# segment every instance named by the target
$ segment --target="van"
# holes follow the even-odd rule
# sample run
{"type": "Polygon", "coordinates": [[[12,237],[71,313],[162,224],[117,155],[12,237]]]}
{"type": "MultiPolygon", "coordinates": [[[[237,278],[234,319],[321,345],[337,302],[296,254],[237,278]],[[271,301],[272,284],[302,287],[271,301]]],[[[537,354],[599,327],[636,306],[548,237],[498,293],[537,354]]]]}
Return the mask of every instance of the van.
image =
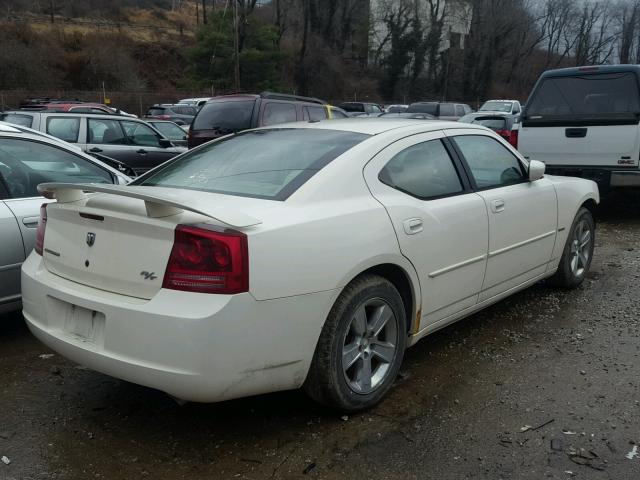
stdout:
{"type": "Polygon", "coordinates": [[[619,187],[640,186],[640,65],[616,65],[612,66],[592,66],[552,70],[544,72],[536,83],[524,109],[521,119],[518,148],[526,158],[544,161],[547,173],[588,178],[597,182],[601,190],[619,187]]]}
{"type": "Polygon", "coordinates": [[[260,94],[237,94],[215,97],[204,104],[194,119],[188,133],[188,147],[191,148],[220,137],[247,129],[277,124],[308,120],[315,121],[330,118],[325,102],[314,98],[270,92],[264,92],[260,94]]]}

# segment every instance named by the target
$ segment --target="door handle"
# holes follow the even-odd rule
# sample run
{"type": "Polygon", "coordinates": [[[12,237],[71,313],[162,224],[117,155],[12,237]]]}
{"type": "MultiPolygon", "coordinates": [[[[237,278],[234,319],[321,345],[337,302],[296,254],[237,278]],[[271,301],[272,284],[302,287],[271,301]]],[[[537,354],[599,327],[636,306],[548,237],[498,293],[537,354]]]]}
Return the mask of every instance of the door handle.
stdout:
{"type": "Polygon", "coordinates": [[[103,150],[97,147],[92,147],[94,148],[89,149],[89,152],[98,153],[102,152],[103,150]]]}
{"type": "Polygon", "coordinates": [[[503,211],[504,211],[505,205],[505,201],[502,199],[496,199],[491,201],[491,211],[494,213],[499,213],[503,211]]]}
{"type": "Polygon", "coordinates": [[[32,217],[23,217],[22,220],[23,225],[24,225],[28,228],[36,228],[38,224],[39,220],[39,217],[34,216],[32,217]]]}
{"type": "Polygon", "coordinates": [[[423,231],[423,222],[421,218],[411,218],[403,221],[403,226],[404,230],[407,235],[411,235],[419,233],[423,231]]]}
{"type": "Polygon", "coordinates": [[[143,149],[140,149],[136,151],[136,153],[141,154],[147,154],[147,151],[143,149]]]}

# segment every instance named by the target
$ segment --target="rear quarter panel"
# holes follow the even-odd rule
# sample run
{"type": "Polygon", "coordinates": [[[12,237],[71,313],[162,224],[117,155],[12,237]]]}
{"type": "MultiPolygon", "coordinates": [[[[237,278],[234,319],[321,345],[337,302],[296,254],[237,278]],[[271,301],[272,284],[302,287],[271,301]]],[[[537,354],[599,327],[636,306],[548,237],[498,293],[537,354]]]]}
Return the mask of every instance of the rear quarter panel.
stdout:
{"type": "Polygon", "coordinates": [[[552,181],[556,190],[558,201],[558,232],[552,258],[557,264],[561,256],[574,219],[581,206],[587,201],[592,200],[598,204],[600,200],[598,187],[595,182],[579,178],[545,175],[545,177],[552,181]]]}

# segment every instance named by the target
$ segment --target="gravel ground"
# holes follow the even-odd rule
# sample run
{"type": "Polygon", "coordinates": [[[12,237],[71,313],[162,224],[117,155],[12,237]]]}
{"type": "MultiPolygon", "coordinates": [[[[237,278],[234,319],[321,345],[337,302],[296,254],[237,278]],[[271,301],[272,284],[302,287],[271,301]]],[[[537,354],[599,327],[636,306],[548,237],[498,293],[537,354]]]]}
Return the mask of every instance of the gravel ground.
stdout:
{"type": "Polygon", "coordinates": [[[216,404],[179,406],[162,393],[110,378],[76,365],[51,352],[31,336],[19,315],[0,316],[0,479],[234,479],[304,478],[453,479],[601,479],[630,480],[640,478],[640,391],[639,386],[640,320],[640,195],[625,194],[606,199],[598,214],[596,252],[589,279],[576,291],[556,291],[541,283],[427,338],[408,351],[402,373],[394,389],[383,403],[367,413],[346,417],[316,406],[300,392],[287,392],[216,404]]]}

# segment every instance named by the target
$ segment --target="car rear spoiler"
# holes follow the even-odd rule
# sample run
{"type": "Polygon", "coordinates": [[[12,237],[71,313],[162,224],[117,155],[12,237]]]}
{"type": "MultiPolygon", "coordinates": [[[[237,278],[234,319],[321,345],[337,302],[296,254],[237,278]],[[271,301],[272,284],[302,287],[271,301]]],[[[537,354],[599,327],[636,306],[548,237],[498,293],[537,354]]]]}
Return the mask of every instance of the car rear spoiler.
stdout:
{"type": "Polygon", "coordinates": [[[71,203],[87,197],[86,193],[104,193],[138,199],[144,201],[148,217],[157,218],[178,214],[186,210],[195,213],[203,215],[221,222],[230,226],[238,228],[253,226],[263,223],[261,221],[242,212],[224,207],[216,207],[195,203],[191,201],[187,204],[180,197],[178,190],[159,193],[155,190],[149,193],[151,187],[103,184],[42,183],[38,187],[38,191],[46,198],[55,199],[60,203],[71,203]]]}

